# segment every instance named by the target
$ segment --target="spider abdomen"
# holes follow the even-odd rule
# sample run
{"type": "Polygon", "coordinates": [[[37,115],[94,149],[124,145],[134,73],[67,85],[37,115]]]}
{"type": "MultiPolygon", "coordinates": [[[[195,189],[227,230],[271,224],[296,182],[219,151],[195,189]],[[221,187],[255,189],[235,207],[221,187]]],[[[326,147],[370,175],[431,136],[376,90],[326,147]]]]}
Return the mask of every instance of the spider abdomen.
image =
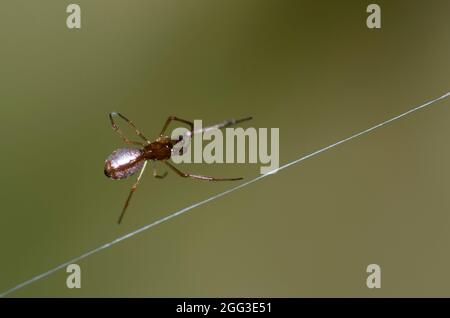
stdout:
{"type": "Polygon", "coordinates": [[[128,177],[132,175],[141,169],[143,165],[145,160],[142,155],[142,151],[140,149],[132,148],[120,148],[112,152],[112,154],[108,156],[105,162],[104,172],[107,177],[114,179],[123,179],[128,177]]]}

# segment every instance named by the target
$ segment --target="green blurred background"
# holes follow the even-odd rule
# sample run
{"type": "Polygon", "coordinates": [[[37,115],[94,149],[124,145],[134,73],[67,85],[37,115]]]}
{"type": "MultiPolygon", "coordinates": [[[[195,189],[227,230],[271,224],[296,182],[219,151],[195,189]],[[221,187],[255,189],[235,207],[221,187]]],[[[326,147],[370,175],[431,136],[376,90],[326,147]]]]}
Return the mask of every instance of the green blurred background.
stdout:
{"type": "MultiPolygon", "coordinates": [[[[69,30],[65,25],[67,0],[3,0],[0,22],[1,173],[0,292],[100,245],[191,204],[234,186],[229,183],[211,183],[182,179],[172,173],[164,180],[154,180],[148,170],[121,227],[115,223],[133,180],[111,181],[103,175],[104,158],[122,144],[109,125],[107,113],[118,110],[133,120],[147,136],[157,136],[168,114],[213,123],[230,117],[253,116],[252,127],[280,127],[280,160],[286,163],[450,91],[450,1],[376,1],[382,9],[382,29],[373,31],[366,27],[366,7],[373,1],[155,0],[147,1],[77,0],[82,10],[82,30],[69,30]]],[[[428,109],[285,170],[80,261],[83,288],[70,291],[65,284],[67,274],[62,270],[17,292],[11,297],[147,296],[151,297],[258,296],[302,297],[307,296],[450,296],[450,196],[449,167],[450,102],[449,98],[428,109]],[[382,270],[382,289],[370,290],[365,286],[367,264],[378,263],[382,270]]],[[[204,165],[184,165],[182,170],[221,176],[243,176],[249,179],[259,175],[259,164],[204,165]]]]}

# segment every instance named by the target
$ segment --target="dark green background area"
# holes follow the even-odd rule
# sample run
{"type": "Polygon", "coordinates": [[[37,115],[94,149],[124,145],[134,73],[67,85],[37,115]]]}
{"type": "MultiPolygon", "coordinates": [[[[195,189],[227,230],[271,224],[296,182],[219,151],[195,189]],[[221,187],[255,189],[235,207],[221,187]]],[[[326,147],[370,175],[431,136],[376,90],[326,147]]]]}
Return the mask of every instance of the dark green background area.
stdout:
{"type": "MultiPolygon", "coordinates": [[[[1,6],[0,27],[1,182],[0,263],[0,292],[100,245],[191,204],[234,186],[229,183],[207,183],[183,179],[171,173],[165,180],[154,180],[148,170],[121,227],[115,223],[133,180],[111,181],[103,175],[104,158],[123,143],[110,128],[107,113],[118,110],[132,119],[147,136],[157,136],[168,114],[213,123],[230,117],[253,116],[252,127],[280,127],[280,160],[284,164],[450,91],[450,1],[376,1],[382,8],[382,29],[370,31],[365,25],[367,1],[289,1],[237,0],[209,1],[161,0],[157,1],[77,0],[82,9],[82,30],[68,30],[65,23],[69,1],[51,0],[33,1],[3,0],[1,6]]],[[[82,269],[82,289],[70,291],[66,286],[64,269],[19,291],[10,296],[147,296],[151,297],[216,296],[450,296],[450,165],[450,98],[425,110],[285,170],[78,262],[82,269]],[[382,269],[382,289],[370,291],[365,284],[367,264],[378,263],[382,269]]],[[[259,165],[236,164],[222,165],[183,165],[183,170],[221,176],[244,176],[247,180],[259,175],[259,165]]]]}

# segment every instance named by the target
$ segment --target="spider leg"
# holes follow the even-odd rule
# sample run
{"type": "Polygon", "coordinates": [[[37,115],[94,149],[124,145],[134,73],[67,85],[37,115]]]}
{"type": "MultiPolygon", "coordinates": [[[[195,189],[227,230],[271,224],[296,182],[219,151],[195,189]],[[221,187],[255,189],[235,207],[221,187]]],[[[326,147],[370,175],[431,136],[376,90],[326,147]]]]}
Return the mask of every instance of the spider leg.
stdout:
{"type": "Polygon", "coordinates": [[[155,163],[153,163],[152,166],[153,177],[161,179],[163,179],[167,176],[168,172],[166,171],[161,175],[160,175],[157,173],[155,163]]]}
{"type": "Polygon", "coordinates": [[[163,136],[168,127],[171,122],[172,121],[176,121],[189,125],[191,133],[193,132],[194,126],[193,122],[179,118],[175,116],[169,116],[160,134],[160,136],[163,136]]]}
{"type": "Polygon", "coordinates": [[[121,114],[116,112],[113,112],[109,114],[109,116],[113,130],[118,133],[120,137],[124,140],[125,143],[129,144],[144,145],[144,143],[136,141],[129,140],[122,132],[119,127],[115,122],[113,117],[115,116],[119,116],[120,117],[127,122],[130,126],[134,128],[137,135],[141,138],[147,143],[149,143],[148,139],[141,133],[133,123],[133,122],[121,114]]]}
{"type": "Polygon", "coordinates": [[[147,161],[145,161],[143,166],[138,177],[136,181],[132,187],[125,203],[121,214],[118,220],[119,225],[120,224],[124,216],[132,196],[137,188],[138,185],[145,169],[147,164],[147,161]]]}
{"type": "Polygon", "coordinates": [[[217,124],[211,126],[205,127],[204,127],[201,129],[193,131],[192,134],[204,133],[212,130],[216,130],[224,128],[235,125],[242,122],[247,121],[252,119],[252,117],[245,117],[247,118],[235,119],[229,119],[217,124]]]}
{"type": "Polygon", "coordinates": [[[174,166],[168,162],[166,160],[164,163],[169,166],[172,170],[180,176],[183,177],[189,177],[195,179],[210,181],[231,181],[240,180],[244,179],[242,177],[236,178],[218,178],[209,176],[190,174],[192,173],[185,173],[179,170],[174,166]]]}

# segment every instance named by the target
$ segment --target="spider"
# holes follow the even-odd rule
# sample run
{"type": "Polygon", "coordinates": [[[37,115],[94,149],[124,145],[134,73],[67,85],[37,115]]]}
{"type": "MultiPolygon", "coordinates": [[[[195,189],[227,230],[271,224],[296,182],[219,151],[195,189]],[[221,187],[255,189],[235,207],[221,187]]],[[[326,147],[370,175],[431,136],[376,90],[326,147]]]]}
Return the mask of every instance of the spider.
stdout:
{"type": "MultiPolygon", "coordinates": [[[[214,129],[219,129],[252,119],[252,117],[249,117],[236,120],[234,119],[226,120],[221,123],[195,131],[193,122],[173,116],[168,117],[163,127],[161,132],[155,141],[151,142],[141,133],[133,123],[123,115],[117,112],[111,112],[109,116],[113,130],[118,133],[126,144],[139,145],[141,148],[120,148],[115,150],[107,158],[105,162],[104,172],[106,176],[112,179],[125,179],[135,174],[140,171],[136,181],[133,185],[126,200],[118,220],[119,225],[121,223],[132,197],[138,186],[148,162],[162,161],[172,170],[181,177],[188,178],[211,181],[231,181],[240,180],[244,178],[219,178],[182,172],[167,160],[173,155],[183,155],[183,148],[179,149],[176,146],[180,144],[185,136],[181,135],[176,139],[172,139],[164,133],[172,121],[177,121],[185,124],[189,126],[190,130],[186,135],[192,136],[193,134],[200,133],[214,129]],[[122,132],[113,119],[118,116],[124,120],[134,129],[136,133],[143,141],[133,141],[127,138],[122,132]]],[[[168,174],[159,175],[153,164],[153,177],[162,179],[168,174]]]]}

